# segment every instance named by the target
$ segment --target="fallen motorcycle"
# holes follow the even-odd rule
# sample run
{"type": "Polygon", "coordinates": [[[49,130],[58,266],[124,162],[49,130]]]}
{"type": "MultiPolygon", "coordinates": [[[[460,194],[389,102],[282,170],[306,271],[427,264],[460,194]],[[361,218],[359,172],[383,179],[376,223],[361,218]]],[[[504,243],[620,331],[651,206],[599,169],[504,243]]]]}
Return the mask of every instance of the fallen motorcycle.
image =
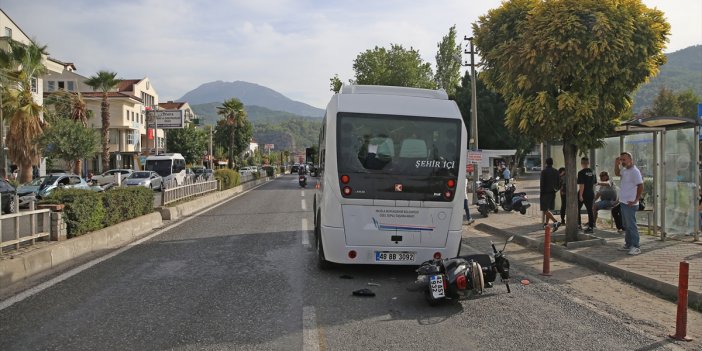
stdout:
{"type": "Polygon", "coordinates": [[[425,261],[416,271],[418,275],[417,280],[407,289],[411,291],[422,291],[429,305],[434,306],[445,300],[457,300],[474,295],[481,295],[485,287],[491,288],[498,274],[510,294],[509,280],[510,262],[503,253],[508,243],[514,239],[513,235],[505,241],[503,249],[498,251],[493,242],[491,242],[494,258],[487,254],[462,255],[454,258],[425,261]]]}

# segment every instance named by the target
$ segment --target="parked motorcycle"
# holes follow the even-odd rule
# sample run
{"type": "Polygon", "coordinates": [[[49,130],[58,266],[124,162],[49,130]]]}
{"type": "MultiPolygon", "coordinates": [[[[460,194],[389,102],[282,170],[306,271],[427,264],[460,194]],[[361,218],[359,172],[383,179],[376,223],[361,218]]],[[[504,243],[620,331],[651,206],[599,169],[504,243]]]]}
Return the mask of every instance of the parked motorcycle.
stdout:
{"type": "Polygon", "coordinates": [[[503,249],[498,251],[493,242],[491,242],[494,258],[486,254],[463,255],[454,258],[425,261],[416,271],[418,275],[417,280],[407,289],[411,291],[422,291],[429,305],[434,306],[438,304],[443,300],[456,300],[477,294],[482,294],[485,287],[491,288],[498,274],[506,285],[508,293],[512,293],[509,286],[510,270],[510,264],[504,253],[507,243],[513,240],[513,235],[505,241],[503,249]]]}
{"type": "Polygon", "coordinates": [[[305,175],[299,175],[298,182],[299,180],[299,186],[303,188],[305,188],[307,184],[307,179],[305,175]]]}
{"type": "Polygon", "coordinates": [[[483,217],[488,217],[489,212],[492,211],[497,214],[498,210],[498,207],[493,190],[492,189],[494,186],[496,190],[496,179],[490,178],[486,180],[481,180],[476,183],[476,190],[478,210],[483,217]]]}
{"type": "Polygon", "coordinates": [[[519,211],[523,216],[531,205],[528,200],[525,192],[515,192],[516,187],[513,183],[509,183],[504,186],[504,190],[500,192],[498,197],[500,205],[504,211],[519,211]]]}

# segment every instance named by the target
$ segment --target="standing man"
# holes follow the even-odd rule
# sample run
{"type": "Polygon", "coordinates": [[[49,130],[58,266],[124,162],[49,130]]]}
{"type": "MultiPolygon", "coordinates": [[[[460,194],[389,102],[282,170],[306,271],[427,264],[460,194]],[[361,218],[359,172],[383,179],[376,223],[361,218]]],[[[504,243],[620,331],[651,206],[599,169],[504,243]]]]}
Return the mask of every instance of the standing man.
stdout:
{"type": "Polygon", "coordinates": [[[588,217],[588,227],[584,228],[586,233],[592,233],[595,226],[593,210],[593,204],[595,195],[594,192],[594,186],[597,181],[593,171],[589,166],[589,159],[586,157],[581,157],[581,163],[582,169],[577,173],[578,195],[578,224],[582,229],[580,211],[583,205],[585,205],[588,217]]]}
{"type": "Polygon", "coordinates": [[[542,213],[542,221],[544,228],[549,224],[549,220],[553,222],[552,227],[554,232],[560,227],[561,223],[556,220],[551,211],[555,209],[555,199],[556,193],[560,188],[560,178],[557,170],[553,168],[553,158],[546,158],[546,167],[541,171],[540,182],[540,205],[542,213]]]}
{"type": "Polygon", "coordinates": [[[510,173],[509,167],[503,164],[502,166],[503,168],[502,176],[504,180],[505,184],[508,184],[510,180],[511,176],[511,171],[510,173]]]}
{"type": "Polygon", "coordinates": [[[622,152],[619,157],[615,159],[615,165],[614,169],[615,175],[621,177],[619,197],[622,220],[625,231],[625,245],[618,250],[623,251],[628,251],[628,255],[637,255],[641,253],[640,246],[640,239],[635,216],[639,206],[639,202],[643,192],[643,181],[641,173],[638,168],[634,165],[632,155],[627,152],[622,152]]]}
{"type": "Polygon", "coordinates": [[[466,185],[464,193],[464,207],[467,224],[470,225],[475,221],[472,217],[469,210],[468,193],[468,185],[466,182],[466,185]]]}

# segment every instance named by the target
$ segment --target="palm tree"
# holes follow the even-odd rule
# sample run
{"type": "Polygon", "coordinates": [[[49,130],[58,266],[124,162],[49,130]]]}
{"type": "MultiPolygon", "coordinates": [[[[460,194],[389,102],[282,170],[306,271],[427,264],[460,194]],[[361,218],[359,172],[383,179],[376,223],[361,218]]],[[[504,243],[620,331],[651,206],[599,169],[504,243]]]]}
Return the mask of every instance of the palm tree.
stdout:
{"type": "MultiPolygon", "coordinates": [[[[58,118],[69,118],[81,124],[83,128],[88,128],[88,118],[92,118],[92,111],[87,109],[87,105],[80,92],[70,92],[63,90],[59,90],[51,93],[45,100],[45,105],[53,105],[54,107],[55,113],[58,118]]],[[[82,170],[82,159],[72,160],[74,174],[80,174],[82,170]]],[[[48,123],[53,123],[49,119],[48,123]]]]}
{"type": "Polygon", "coordinates": [[[222,106],[217,106],[218,114],[224,116],[223,123],[228,127],[229,137],[228,135],[229,153],[228,168],[232,168],[235,154],[236,142],[236,129],[243,126],[246,121],[246,112],[243,104],[238,98],[232,98],[223,102],[222,106]]]}
{"type": "Polygon", "coordinates": [[[88,85],[92,87],[94,91],[98,91],[102,92],[101,112],[102,127],[101,129],[102,151],[102,164],[103,170],[107,170],[109,167],[109,133],[110,119],[108,93],[118,85],[121,80],[116,78],[117,74],[118,73],[102,70],[97,72],[97,74],[90,77],[84,82],[88,85]]]}
{"type": "Polygon", "coordinates": [[[43,123],[40,118],[42,107],[34,101],[32,93],[32,84],[36,88],[38,78],[46,72],[46,68],[43,63],[43,57],[47,55],[46,46],[41,46],[33,42],[29,46],[10,39],[6,50],[0,50],[0,64],[2,87],[4,115],[10,116],[6,141],[9,159],[20,167],[20,182],[29,182],[32,178],[32,165],[38,163],[41,155],[37,140],[42,135],[43,123]]]}

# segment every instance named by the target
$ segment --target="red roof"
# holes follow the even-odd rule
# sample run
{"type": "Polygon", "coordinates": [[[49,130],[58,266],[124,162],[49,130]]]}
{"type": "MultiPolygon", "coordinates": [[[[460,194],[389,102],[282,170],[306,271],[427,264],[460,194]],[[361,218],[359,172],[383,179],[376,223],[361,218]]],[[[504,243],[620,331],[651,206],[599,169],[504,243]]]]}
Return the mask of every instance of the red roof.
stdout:
{"type": "Polygon", "coordinates": [[[138,83],[142,80],[140,79],[128,79],[124,80],[121,80],[119,84],[117,86],[117,91],[121,92],[126,91],[132,91],[134,90],[133,85],[138,83]]]}
{"type": "Polygon", "coordinates": [[[159,103],[158,106],[163,109],[171,110],[175,109],[179,109],[185,105],[187,103],[185,102],[177,102],[169,101],[165,103],[159,103]]]}

